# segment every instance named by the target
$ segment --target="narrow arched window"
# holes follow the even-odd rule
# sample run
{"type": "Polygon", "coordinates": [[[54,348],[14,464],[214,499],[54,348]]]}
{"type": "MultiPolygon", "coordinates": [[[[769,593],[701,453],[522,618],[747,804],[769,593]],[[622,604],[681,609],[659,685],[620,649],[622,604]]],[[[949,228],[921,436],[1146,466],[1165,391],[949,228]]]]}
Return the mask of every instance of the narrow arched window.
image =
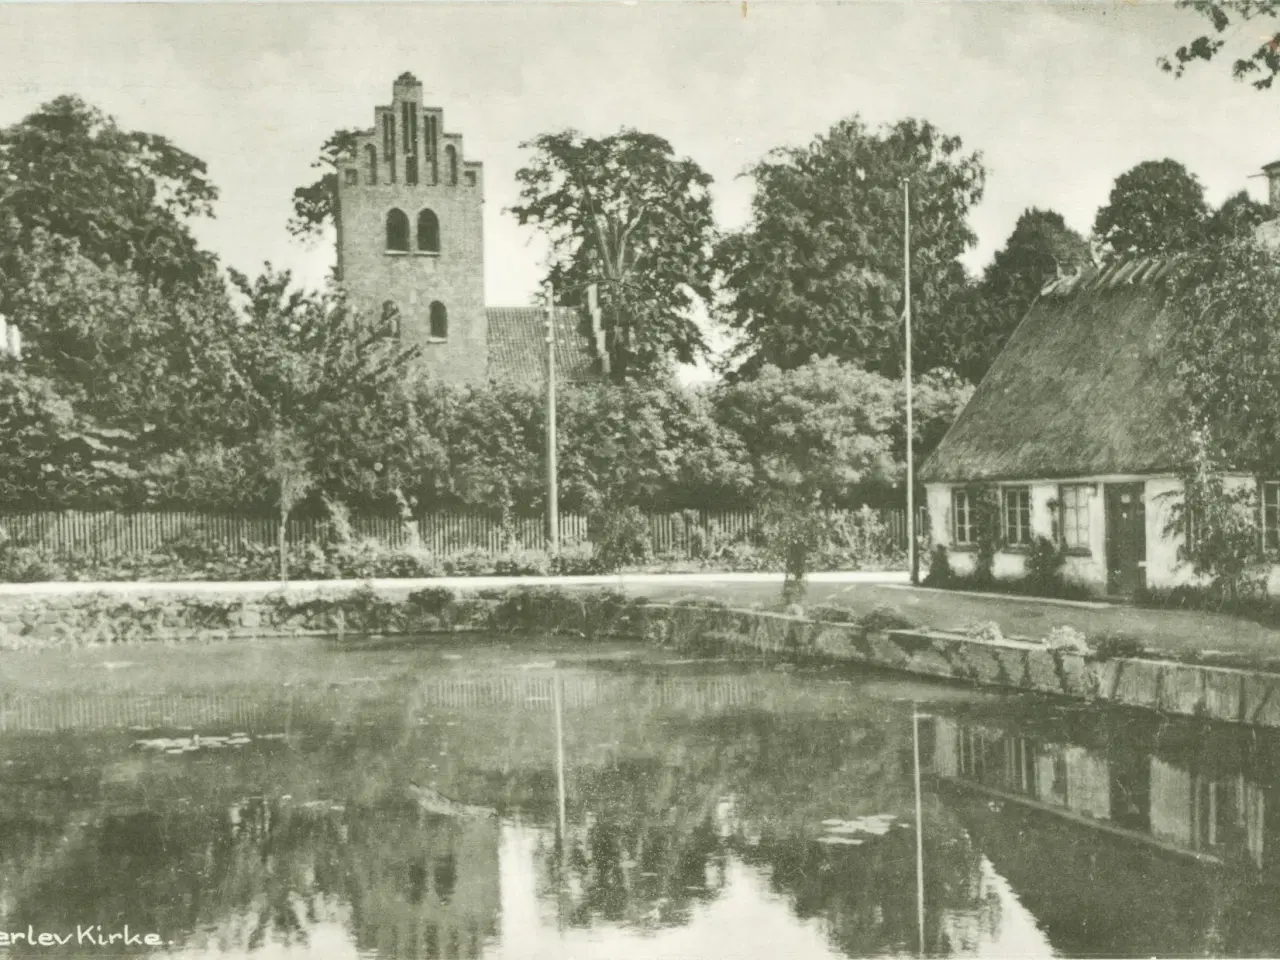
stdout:
{"type": "Polygon", "coordinates": [[[378,181],[377,172],[378,163],[377,150],[374,145],[370,144],[365,147],[367,168],[367,182],[371,185],[376,185],[378,181]]]}
{"type": "Polygon", "coordinates": [[[429,310],[429,324],[430,336],[434,339],[448,339],[448,319],[446,307],[441,303],[436,301],[431,303],[429,310]]]}
{"type": "Polygon", "coordinates": [[[383,302],[381,319],[382,323],[382,335],[399,339],[401,335],[401,317],[399,309],[393,301],[388,300],[383,302]]]}
{"type": "Polygon", "coordinates": [[[445,150],[447,167],[449,180],[449,185],[454,186],[458,184],[459,163],[457,149],[452,145],[448,145],[445,150]]]}
{"type": "Polygon", "coordinates": [[[440,231],[438,219],[431,209],[424,209],[418,214],[417,229],[417,248],[419,252],[440,253],[440,231]]]}
{"type": "Polygon", "coordinates": [[[410,252],[410,229],[408,217],[402,210],[392,209],[386,216],[386,250],[397,252],[410,252]]]}

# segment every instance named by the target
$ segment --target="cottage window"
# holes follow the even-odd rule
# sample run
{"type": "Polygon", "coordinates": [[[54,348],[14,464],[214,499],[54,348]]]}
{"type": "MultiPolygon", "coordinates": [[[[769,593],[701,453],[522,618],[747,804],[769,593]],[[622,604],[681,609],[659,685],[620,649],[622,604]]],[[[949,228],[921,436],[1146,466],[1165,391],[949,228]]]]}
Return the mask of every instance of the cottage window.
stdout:
{"type": "Polygon", "coordinates": [[[388,212],[386,220],[386,250],[390,252],[408,252],[410,248],[410,230],[408,216],[401,210],[397,208],[388,212]]]}
{"type": "Polygon", "coordinates": [[[1268,550],[1280,550],[1280,481],[1267,481],[1262,484],[1262,504],[1263,536],[1264,548],[1268,550]]]}
{"type": "Polygon", "coordinates": [[[1010,487],[1003,490],[1002,528],[1004,545],[1013,547],[1026,546],[1031,544],[1030,514],[1030,490],[1025,487],[1010,487]]]}
{"type": "Polygon", "coordinates": [[[953,543],[958,546],[971,546],[974,542],[973,520],[969,492],[964,490],[955,490],[952,494],[953,536],[953,543]]]}
{"type": "Polygon", "coordinates": [[[1059,534],[1061,543],[1067,550],[1086,551],[1090,550],[1090,527],[1089,506],[1091,487],[1087,485],[1066,485],[1061,488],[1059,499],[1059,515],[1060,519],[1059,534]]]}
{"type": "Polygon", "coordinates": [[[366,154],[367,172],[367,182],[371,185],[376,185],[378,181],[378,161],[377,150],[374,145],[370,144],[365,147],[366,154]]]}

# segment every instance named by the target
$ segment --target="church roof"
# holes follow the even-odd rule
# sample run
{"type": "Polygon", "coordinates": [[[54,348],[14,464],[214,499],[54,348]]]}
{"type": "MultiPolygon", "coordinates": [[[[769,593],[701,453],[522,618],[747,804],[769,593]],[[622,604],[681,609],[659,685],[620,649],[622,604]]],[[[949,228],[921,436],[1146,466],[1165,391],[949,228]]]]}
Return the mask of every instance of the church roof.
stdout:
{"type": "MultiPolygon", "coordinates": [[[[488,379],[492,382],[521,384],[542,383],[545,379],[546,349],[546,309],[541,307],[487,307],[486,311],[488,323],[488,379]]],[[[556,307],[555,312],[556,338],[556,369],[558,381],[566,383],[595,381],[601,379],[600,367],[594,346],[584,330],[585,316],[576,308],[556,307]]]]}
{"type": "Polygon", "coordinates": [[[1040,295],[921,472],[924,483],[1044,479],[1164,472],[1178,468],[1177,441],[1180,427],[1174,414],[1175,359],[1165,347],[1172,318],[1159,280],[1169,272],[1169,261],[1137,260],[1092,269],[1049,285],[1040,295]]]}

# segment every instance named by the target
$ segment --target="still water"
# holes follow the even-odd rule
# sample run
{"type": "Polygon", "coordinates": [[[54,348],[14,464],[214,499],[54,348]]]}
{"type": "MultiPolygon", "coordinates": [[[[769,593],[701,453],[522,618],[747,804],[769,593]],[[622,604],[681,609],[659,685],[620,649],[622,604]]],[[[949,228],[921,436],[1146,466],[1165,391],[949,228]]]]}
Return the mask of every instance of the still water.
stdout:
{"type": "Polygon", "coordinates": [[[595,958],[825,958],[916,955],[919,946],[912,710],[920,711],[924,948],[932,956],[1280,955],[1280,755],[1275,738],[867,674],[665,659],[659,654],[612,649],[340,649],[313,643],[11,655],[0,683],[0,955],[33,956],[595,958]]]}

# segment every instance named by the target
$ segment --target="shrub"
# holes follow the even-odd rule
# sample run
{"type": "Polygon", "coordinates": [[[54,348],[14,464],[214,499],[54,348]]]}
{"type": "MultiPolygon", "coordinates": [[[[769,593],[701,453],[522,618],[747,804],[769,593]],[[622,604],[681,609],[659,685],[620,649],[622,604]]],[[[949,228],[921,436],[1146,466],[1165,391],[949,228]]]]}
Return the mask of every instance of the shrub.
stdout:
{"type": "Polygon", "coordinates": [[[1119,632],[1107,632],[1091,641],[1090,645],[1093,655],[1099,659],[1105,659],[1139,657],[1145,654],[1146,649],[1141,640],[1132,635],[1119,632]]]}
{"type": "Polygon", "coordinates": [[[1061,625],[1053,629],[1046,641],[1047,647],[1052,650],[1058,650],[1079,653],[1089,653],[1089,648],[1086,637],[1082,632],[1068,625],[1061,625]]]}
{"type": "Polygon", "coordinates": [[[817,621],[828,623],[853,623],[858,621],[859,617],[856,611],[842,606],[831,604],[825,604],[813,608],[810,612],[810,618],[817,621]]]}
{"type": "Polygon", "coordinates": [[[653,557],[647,519],[638,507],[631,506],[618,510],[602,509],[593,513],[589,519],[595,561],[601,572],[613,572],[625,566],[633,566],[648,562],[653,557]]]}
{"type": "Polygon", "coordinates": [[[973,639],[991,642],[1001,642],[1005,639],[1000,624],[993,621],[987,621],[969,624],[959,632],[973,639]]]}
{"type": "Polygon", "coordinates": [[[956,576],[950,562],[950,556],[947,547],[943,545],[936,545],[930,557],[928,572],[923,582],[926,586],[941,587],[946,587],[954,585],[956,581],[956,576]]]}
{"type": "Polygon", "coordinates": [[[419,614],[438,617],[442,616],[444,612],[456,599],[457,595],[453,590],[443,587],[429,587],[424,589],[411,592],[407,599],[408,604],[419,614]]]}
{"type": "Polygon", "coordinates": [[[729,609],[728,603],[718,598],[709,596],[685,595],[670,601],[671,605],[681,607],[698,607],[718,609],[729,609]]]}
{"type": "Polygon", "coordinates": [[[1047,596],[1056,596],[1060,594],[1063,583],[1061,572],[1066,562],[1066,556],[1062,549],[1043,536],[1037,536],[1026,559],[1026,577],[1027,585],[1033,592],[1047,596]]]}
{"type": "Polygon", "coordinates": [[[897,609],[883,605],[878,605],[862,617],[858,622],[863,632],[878,632],[899,629],[908,629],[916,625],[906,618],[897,609]]]}

